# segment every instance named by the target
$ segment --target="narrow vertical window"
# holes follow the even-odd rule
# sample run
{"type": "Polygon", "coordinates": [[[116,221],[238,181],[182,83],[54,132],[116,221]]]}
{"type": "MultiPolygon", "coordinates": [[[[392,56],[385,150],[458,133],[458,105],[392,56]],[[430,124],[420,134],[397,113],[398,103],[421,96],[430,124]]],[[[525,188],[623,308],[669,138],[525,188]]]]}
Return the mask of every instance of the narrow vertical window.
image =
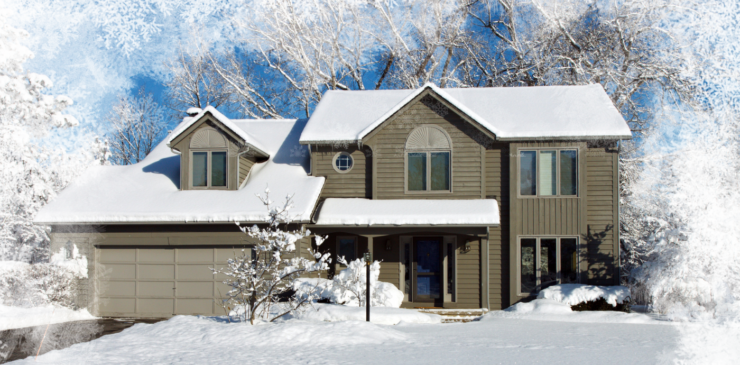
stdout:
{"type": "Polygon", "coordinates": [[[450,152],[431,152],[431,190],[450,190],[450,152]]]}
{"type": "Polygon", "coordinates": [[[227,178],[227,156],[226,152],[212,152],[211,161],[212,165],[211,176],[211,186],[215,186],[220,187],[226,186],[227,178]]]}
{"type": "Polygon", "coordinates": [[[355,238],[341,238],[339,240],[338,257],[344,257],[347,262],[352,261],[356,259],[356,242],[355,238]]]}
{"type": "Polygon", "coordinates": [[[573,150],[562,150],[560,153],[560,195],[577,195],[577,151],[573,150]]]}
{"type": "Polygon", "coordinates": [[[562,238],[561,240],[560,253],[560,257],[561,277],[560,283],[578,283],[578,257],[577,240],[574,238],[562,238]]]}
{"type": "Polygon", "coordinates": [[[207,165],[208,153],[206,152],[193,152],[193,159],[192,164],[193,170],[192,174],[193,182],[193,186],[202,187],[208,186],[207,185],[208,163],[207,165]]]}
{"type": "Polygon", "coordinates": [[[540,284],[538,289],[543,289],[551,285],[557,284],[557,268],[556,239],[552,238],[553,239],[540,239],[540,284]]]}
{"type": "Polygon", "coordinates": [[[404,246],[404,265],[405,271],[404,275],[405,289],[405,293],[408,294],[408,300],[411,301],[411,272],[412,268],[410,258],[411,260],[410,244],[406,243],[404,246]]]}
{"type": "Polygon", "coordinates": [[[520,195],[536,195],[536,161],[537,151],[520,151],[520,195]]]}
{"type": "Polygon", "coordinates": [[[540,195],[546,196],[556,195],[556,172],[557,174],[556,165],[556,151],[541,151],[539,157],[539,163],[540,195]]]}
{"type": "Polygon", "coordinates": [[[521,239],[521,251],[520,253],[521,257],[520,276],[521,287],[520,289],[522,293],[530,293],[535,291],[537,286],[536,263],[536,247],[537,240],[532,238],[533,239],[521,239]]]}
{"type": "Polygon", "coordinates": [[[427,180],[426,178],[427,174],[427,153],[408,153],[408,162],[407,160],[408,168],[408,191],[421,191],[426,190],[427,180]]]}
{"type": "Polygon", "coordinates": [[[455,260],[456,262],[455,253],[455,244],[448,244],[447,247],[447,293],[450,294],[451,299],[454,303],[455,299],[455,260]]]}

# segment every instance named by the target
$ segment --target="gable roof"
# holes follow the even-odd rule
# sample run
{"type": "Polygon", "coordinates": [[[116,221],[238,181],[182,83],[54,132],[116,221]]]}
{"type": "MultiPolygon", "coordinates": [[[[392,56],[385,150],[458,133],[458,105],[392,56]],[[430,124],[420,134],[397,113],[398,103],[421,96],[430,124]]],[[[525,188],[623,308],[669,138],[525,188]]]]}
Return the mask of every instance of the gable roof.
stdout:
{"type": "Polygon", "coordinates": [[[258,139],[270,157],[266,162],[256,164],[252,167],[248,183],[238,190],[179,190],[180,170],[180,157],[167,146],[174,132],[163,141],[143,160],[137,164],[125,166],[98,166],[91,168],[71,184],[37,214],[35,224],[105,224],[128,223],[196,223],[263,222],[268,212],[255,194],[263,194],[266,187],[270,188],[271,200],[279,202],[287,195],[294,194],[291,214],[297,222],[308,222],[319,197],[325,178],[308,176],[309,156],[306,147],[299,144],[298,139],[307,121],[304,120],[229,120],[231,127],[258,139]]]}
{"type": "Polygon", "coordinates": [[[300,138],[301,144],[351,143],[360,141],[424,91],[429,90],[453,106],[501,140],[534,139],[624,139],[632,138],[629,127],[600,84],[577,86],[503,87],[495,88],[459,88],[441,89],[431,83],[413,90],[329,91],[322,98],[300,138]]]}
{"type": "MultiPolygon", "coordinates": [[[[169,136],[165,139],[167,146],[173,147],[172,142],[176,140],[180,137],[192,126],[201,120],[204,116],[209,115],[211,116],[230,132],[242,140],[240,141],[261,154],[268,156],[267,149],[254,137],[244,130],[235,125],[233,121],[219,112],[216,108],[209,105],[205,108],[201,110],[194,116],[184,118],[182,122],[171,132],[169,136]]],[[[190,108],[187,112],[193,112],[199,110],[196,108],[190,108]]]]}

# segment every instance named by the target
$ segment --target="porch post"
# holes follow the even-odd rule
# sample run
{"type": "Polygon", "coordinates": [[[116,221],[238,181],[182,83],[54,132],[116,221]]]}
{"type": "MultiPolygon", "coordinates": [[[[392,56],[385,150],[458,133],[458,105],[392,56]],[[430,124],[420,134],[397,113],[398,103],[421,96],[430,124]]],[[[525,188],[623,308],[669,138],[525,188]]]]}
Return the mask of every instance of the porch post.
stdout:
{"type": "Polygon", "coordinates": [[[480,279],[481,287],[481,308],[490,309],[490,305],[489,300],[490,297],[489,292],[489,250],[488,235],[480,238],[481,281],[480,279]]]}

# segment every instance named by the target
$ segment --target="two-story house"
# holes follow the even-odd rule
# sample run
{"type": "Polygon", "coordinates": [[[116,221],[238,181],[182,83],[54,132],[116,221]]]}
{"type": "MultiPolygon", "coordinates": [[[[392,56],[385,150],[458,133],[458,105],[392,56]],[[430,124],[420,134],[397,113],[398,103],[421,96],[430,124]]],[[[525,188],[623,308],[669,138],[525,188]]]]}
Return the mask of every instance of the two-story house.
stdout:
{"type": "MultiPolygon", "coordinates": [[[[177,314],[224,314],[214,300],[228,290],[208,268],[223,265],[236,249],[250,249],[251,241],[233,224],[262,224],[266,211],[255,195],[270,187],[272,201],[294,194],[293,224],[329,237],[320,248],[353,260],[369,250],[381,263],[380,280],[394,284],[405,293],[404,307],[482,308],[502,309],[555,283],[618,284],[618,142],[631,137],[630,129],[601,86],[441,89],[429,84],[415,90],[327,91],[309,120],[231,120],[210,106],[188,117],[142,162],[129,166],[96,167],[69,187],[39,213],[36,223],[52,225],[52,250],[77,246],[88,259],[90,276],[81,289],[78,302],[100,316],[162,317],[177,314]]],[[[298,244],[302,256],[313,243],[308,239],[298,244]]],[[[343,269],[336,261],[329,274],[343,269]]]]}

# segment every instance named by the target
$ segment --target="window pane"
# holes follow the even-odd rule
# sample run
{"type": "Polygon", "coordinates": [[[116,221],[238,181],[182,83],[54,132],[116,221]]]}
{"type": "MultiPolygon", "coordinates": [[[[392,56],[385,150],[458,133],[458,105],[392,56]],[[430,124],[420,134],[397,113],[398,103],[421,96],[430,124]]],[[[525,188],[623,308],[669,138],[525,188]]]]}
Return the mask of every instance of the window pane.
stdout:
{"type": "Polygon", "coordinates": [[[355,244],[355,238],[343,238],[339,240],[339,257],[344,256],[347,262],[352,261],[356,259],[355,244]]]}
{"type": "Polygon", "coordinates": [[[552,285],[557,284],[557,268],[556,239],[552,238],[553,239],[541,239],[540,242],[540,290],[552,285]]]}
{"type": "Polygon", "coordinates": [[[350,169],[352,167],[353,161],[351,156],[346,154],[342,154],[338,156],[337,157],[335,163],[336,167],[341,171],[346,171],[350,169]]]}
{"type": "Polygon", "coordinates": [[[540,154],[539,161],[540,195],[545,196],[556,195],[556,151],[541,151],[540,154]]]}
{"type": "Polygon", "coordinates": [[[520,268],[521,274],[521,293],[530,293],[535,291],[536,287],[535,257],[536,243],[536,239],[521,239],[521,264],[520,268]]]}
{"type": "Polygon", "coordinates": [[[193,168],[192,175],[193,186],[207,186],[207,152],[193,152],[193,156],[192,167],[193,168]]]}
{"type": "Polygon", "coordinates": [[[431,190],[450,190],[450,152],[433,152],[431,155],[431,190]]]}
{"type": "Polygon", "coordinates": [[[560,180],[561,188],[560,195],[577,195],[577,151],[569,150],[560,151],[560,180]]]}
{"type": "Polygon", "coordinates": [[[447,293],[450,294],[452,301],[455,301],[455,246],[452,244],[447,244],[447,263],[448,261],[447,269],[448,273],[447,274],[448,281],[447,286],[447,293]]]}
{"type": "Polygon", "coordinates": [[[216,186],[221,187],[226,186],[227,176],[226,177],[227,169],[227,161],[226,152],[212,152],[212,161],[211,186],[216,186]]]}
{"type": "Polygon", "coordinates": [[[577,240],[574,238],[563,238],[561,240],[560,247],[561,283],[578,283],[578,261],[577,240]]]}
{"type": "Polygon", "coordinates": [[[520,151],[520,195],[536,195],[536,151],[520,151]]]}
{"type": "Polygon", "coordinates": [[[426,163],[427,153],[408,153],[408,191],[417,191],[426,190],[426,163]]]}

